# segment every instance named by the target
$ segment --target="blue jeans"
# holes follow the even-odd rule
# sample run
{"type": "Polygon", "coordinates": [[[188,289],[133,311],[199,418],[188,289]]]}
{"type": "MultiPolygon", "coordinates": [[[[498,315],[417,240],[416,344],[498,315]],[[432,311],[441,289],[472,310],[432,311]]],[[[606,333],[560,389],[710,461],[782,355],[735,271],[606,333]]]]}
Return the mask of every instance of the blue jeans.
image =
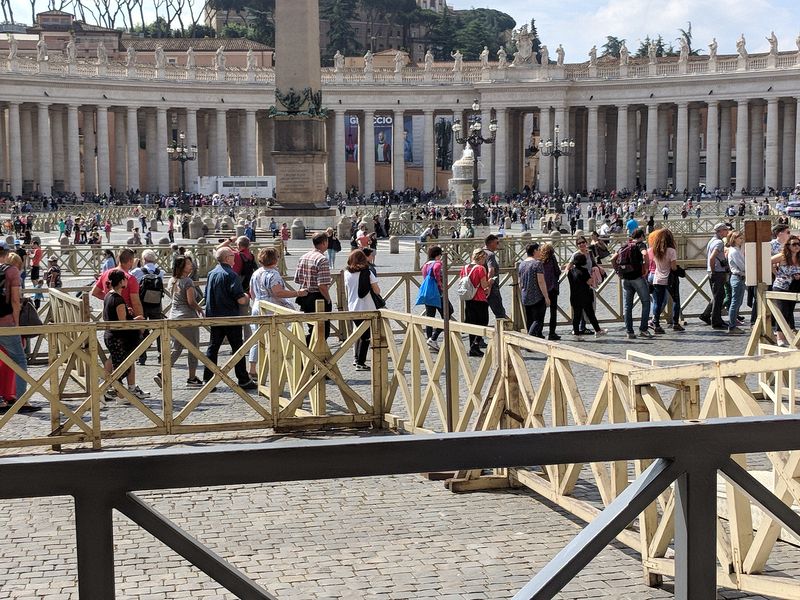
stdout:
{"type": "Polygon", "coordinates": [[[729,327],[736,327],[739,308],[741,307],[744,294],[746,288],[745,283],[745,279],[743,275],[738,275],[732,274],[730,278],[731,294],[731,298],[729,308],[729,313],[728,317],[729,327]]]}
{"type": "MultiPolygon", "coordinates": [[[[25,353],[22,345],[22,341],[20,335],[8,335],[6,336],[0,336],[0,345],[11,359],[24,370],[27,371],[27,362],[25,353]]],[[[27,389],[27,383],[25,379],[16,374],[16,389],[17,397],[23,396],[27,389]]]]}
{"type": "Polygon", "coordinates": [[[654,300],[654,310],[653,308],[654,324],[656,327],[660,326],[660,320],[661,314],[666,305],[668,294],[668,285],[654,285],[654,292],[653,296],[654,300]]]}
{"type": "Polygon", "coordinates": [[[623,279],[622,282],[624,295],[623,300],[624,315],[626,331],[633,334],[633,312],[634,294],[638,294],[642,307],[639,330],[645,332],[648,328],[648,321],[650,310],[650,296],[647,281],[642,277],[633,280],[623,279]]]}

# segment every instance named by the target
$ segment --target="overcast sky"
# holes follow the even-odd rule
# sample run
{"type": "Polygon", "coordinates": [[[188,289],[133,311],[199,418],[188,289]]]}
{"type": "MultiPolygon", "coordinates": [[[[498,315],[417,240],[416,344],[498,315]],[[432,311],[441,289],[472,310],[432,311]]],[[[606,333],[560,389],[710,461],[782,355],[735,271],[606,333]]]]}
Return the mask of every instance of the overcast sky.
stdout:
{"type": "MultiPolygon", "coordinates": [[[[662,34],[664,39],[677,47],[678,28],[687,28],[687,23],[691,20],[695,47],[708,53],[708,43],[716,36],[720,54],[735,53],[735,43],[741,33],[745,34],[748,51],[755,53],[768,51],[767,37],[773,29],[779,41],[779,50],[797,50],[795,39],[800,32],[800,0],[562,0],[550,2],[525,0],[482,1],[466,0],[447,0],[449,5],[459,9],[484,6],[498,9],[508,13],[521,25],[535,18],[540,38],[553,52],[560,42],[565,48],[567,62],[583,62],[593,44],[600,48],[608,35],[626,39],[629,49],[634,52],[647,34],[652,37],[662,34]]],[[[12,0],[17,20],[27,23],[30,19],[30,4],[28,0],[12,0]]],[[[38,11],[46,10],[47,0],[37,0],[38,11]]]]}
{"type": "Polygon", "coordinates": [[[497,2],[462,0],[447,0],[448,4],[458,9],[477,7],[495,8],[509,14],[520,24],[528,22],[534,17],[540,38],[553,51],[561,42],[566,50],[566,62],[583,62],[593,44],[600,48],[609,34],[627,40],[627,45],[633,53],[647,34],[653,37],[662,34],[664,39],[677,47],[678,28],[687,29],[687,22],[692,21],[693,47],[704,50],[703,54],[708,54],[708,44],[714,36],[718,41],[720,54],[735,54],[735,41],[744,32],[748,51],[754,53],[768,51],[767,38],[773,29],[779,41],[779,50],[797,50],[795,40],[800,31],[800,0],[560,0],[556,2],[532,2],[528,0],[504,0],[497,2]]]}

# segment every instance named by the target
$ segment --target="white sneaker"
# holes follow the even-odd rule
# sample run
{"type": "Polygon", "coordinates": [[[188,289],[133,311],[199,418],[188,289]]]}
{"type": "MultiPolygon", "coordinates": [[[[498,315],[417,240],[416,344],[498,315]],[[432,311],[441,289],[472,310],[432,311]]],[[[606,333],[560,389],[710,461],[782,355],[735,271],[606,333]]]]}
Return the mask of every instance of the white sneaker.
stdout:
{"type": "Polygon", "coordinates": [[[606,329],[600,329],[595,332],[595,337],[598,337],[606,335],[608,332],[608,330],[606,329]]]}
{"type": "Polygon", "coordinates": [[[437,352],[441,349],[440,348],[437,341],[431,338],[429,338],[426,343],[430,349],[436,352],[437,352]]]}
{"type": "Polygon", "coordinates": [[[130,393],[138,398],[138,399],[143,400],[151,397],[151,394],[142,390],[137,384],[136,386],[127,388],[130,393]]]}

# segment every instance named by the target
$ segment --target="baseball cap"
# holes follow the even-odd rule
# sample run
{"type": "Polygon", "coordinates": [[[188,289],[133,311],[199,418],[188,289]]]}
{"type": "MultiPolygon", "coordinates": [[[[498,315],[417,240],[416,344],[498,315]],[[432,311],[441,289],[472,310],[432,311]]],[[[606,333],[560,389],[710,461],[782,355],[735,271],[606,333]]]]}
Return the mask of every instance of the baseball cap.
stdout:
{"type": "Polygon", "coordinates": [[[729,230],[733,228],[732,227],[731,224],[722,222],[718,222],[720,223],[715,224],[713,228],[715,232],[725,229],[729,230]]]}
{"type": "Polygon", "coordinates": [[[5,250],[10,250],[10,248],[6,241],[0,241],[0,248],[1,248],[5,250]]]}
{"type": "Polygon", "coordinates": [[[57,262],[58,260],[58,256],[57,258],[54,254],[47,258],[48,262],[57,262]]]}

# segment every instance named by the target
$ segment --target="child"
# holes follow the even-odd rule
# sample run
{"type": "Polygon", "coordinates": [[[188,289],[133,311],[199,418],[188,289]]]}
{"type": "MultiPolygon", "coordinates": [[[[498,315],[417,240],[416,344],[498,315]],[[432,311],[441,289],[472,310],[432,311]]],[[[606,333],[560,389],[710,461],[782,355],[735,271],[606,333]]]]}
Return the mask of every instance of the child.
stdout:
{"type": "Polygon", "coordinates": [[[43,300],[44,296],[42,292],[43,283],[44,283],[42,279],[38,279],[33,282],[34,287],[36,290],[33,297],[34,304],[37,310],[40,308],[42,300],[43,300]]]}
{"type": "Polygon", "coordinates": [[[61,274],[61,270],[58,264],[58,258],[55,256],[51,256],[48,260],[49,267],[45,275],[45,279],[49,288],[60,288],[62,285],[61,274]]]}

